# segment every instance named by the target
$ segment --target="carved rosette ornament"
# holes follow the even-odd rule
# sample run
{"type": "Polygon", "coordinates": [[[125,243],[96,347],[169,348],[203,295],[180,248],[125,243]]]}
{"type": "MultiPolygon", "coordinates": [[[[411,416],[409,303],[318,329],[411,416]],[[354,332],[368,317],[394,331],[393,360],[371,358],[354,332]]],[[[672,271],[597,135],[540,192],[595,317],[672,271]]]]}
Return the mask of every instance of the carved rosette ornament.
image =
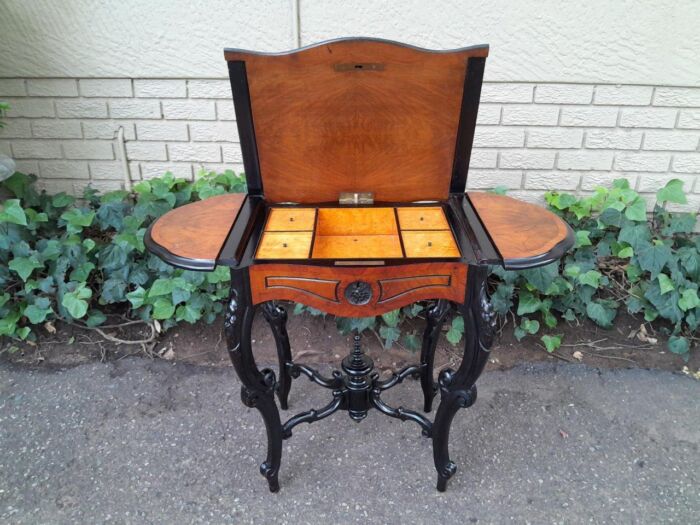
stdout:
{"type": "MultiPolygon", "coordinates": [[[[232,288],[231,291],[224,318],[224,329],[228,340],[231,340],[234,332],[236,328],[236,324],[238,320],[238,292],[232,288]]],[[[230,348],[229,351],[233,352],[238,350],[240,343],[238,343],[235,348],[230,348]]]]}
{"type": "Polygon", "coordinates": [[[345,291],[345,296],[349,303],[355,305],[365,305],[372,299],[372,290],[370,284],[364,281],[354,281],[348,285],[345,291]]]}
{"type": "Polygon", "coordinates": [[[486,287],[485,281],[480,288],[479,297],[479,314],[476,319],[479,325],[479,344],[484,351],[489,351],[493,341],[496,324],[496,313],[490,300],[486,287]]]}

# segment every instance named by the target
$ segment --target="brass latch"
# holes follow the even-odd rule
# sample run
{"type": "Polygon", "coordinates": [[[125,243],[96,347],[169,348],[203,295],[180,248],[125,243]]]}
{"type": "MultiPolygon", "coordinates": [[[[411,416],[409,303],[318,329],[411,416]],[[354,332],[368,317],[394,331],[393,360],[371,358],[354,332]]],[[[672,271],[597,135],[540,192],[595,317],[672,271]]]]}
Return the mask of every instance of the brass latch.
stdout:
{"type": "Polygon", "coordinates": [[[341,192],[339,198],[339,203],[346,205],[375,204],[374,203],[373,193],[369,192],[358,192],[354,193],[350,192],[341,192]]]}

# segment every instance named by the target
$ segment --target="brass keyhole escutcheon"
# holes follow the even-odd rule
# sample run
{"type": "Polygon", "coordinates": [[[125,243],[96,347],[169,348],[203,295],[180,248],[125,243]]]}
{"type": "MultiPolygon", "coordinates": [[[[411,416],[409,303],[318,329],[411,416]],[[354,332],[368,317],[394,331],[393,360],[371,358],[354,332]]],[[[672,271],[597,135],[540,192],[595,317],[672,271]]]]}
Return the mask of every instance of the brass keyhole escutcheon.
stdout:
{"type": "Polygon", "coordinates": [[[287,248],[288,246],[288,245],[286,242],[282,244],[283,248],[287,248]]]}
{"type": "Polygon", "coordinates": [[[432,247],[432,242],[429,241],[427,244],[428,247],[432,247]]]}

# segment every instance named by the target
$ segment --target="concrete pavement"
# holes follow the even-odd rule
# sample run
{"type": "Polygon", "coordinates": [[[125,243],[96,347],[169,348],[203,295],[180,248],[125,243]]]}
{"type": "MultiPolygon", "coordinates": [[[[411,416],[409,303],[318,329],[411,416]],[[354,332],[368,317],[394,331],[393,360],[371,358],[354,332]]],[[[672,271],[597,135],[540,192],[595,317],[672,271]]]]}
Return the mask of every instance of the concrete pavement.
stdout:
{"type": "MultiPolygon", "coordinates": [[[[257,468],[265,453],[263,422],[256,410],[243,407],[233,369],[208,368],[135,358],[104,364],[97,363],[64,370],[35,370],[0,364],[0,519],[6,523],[591,523],[692,523],[699,517],[700,383],[684,376],[656,370],[598,370],[579,365],[538,365],[485,373],[479,381],[479,399],[473,407],[458,414],[452,427],[451,453],[459,468],[444,494],[436,491],[430,443],[413,423],[386,418],[375,412],[358,425],[341,412],[322,422],[297,427],[291,440],[285,442],[279,494],[270,494],[257,468]]],[[[290,414],[326,404],[328,393],[302,378],[292,385],[290,414]]],[[[420,408],[420,387],[409,380],[386,395],[387,402],[420,408]]]]}

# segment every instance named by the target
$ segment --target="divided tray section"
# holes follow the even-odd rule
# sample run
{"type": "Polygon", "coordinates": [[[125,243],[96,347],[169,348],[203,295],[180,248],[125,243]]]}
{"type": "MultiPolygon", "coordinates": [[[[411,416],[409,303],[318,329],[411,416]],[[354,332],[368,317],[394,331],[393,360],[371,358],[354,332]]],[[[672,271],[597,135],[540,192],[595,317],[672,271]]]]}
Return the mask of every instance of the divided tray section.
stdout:
{"type": "Polygon", "coordinates": [[[256,253],[256,259],[309,259],[316,217],[316,208],[272,208],[269,213],[262,237],[256,253]]]}
{"type": "Polygon", "coordinates": [[[442,207],[400,207],[397,211],[405,253],[407,258],[444,258],[459,257],[460,253],[442,207]]]}
{"type": "Polygon", "coordinates": [[[416,258],[458,258],[460,253],[442,207],[415,206],[410,207],[296,208],[271,208],[256,255],[257,260],[303,259],[356,260],[416,258]]]}
{"type": "Polygon", "coordinates": [[[402,258],[403,254],[394,209],[390,208],[319,208],[318,213],[318,219],[312,257],[316,259],[369,259],[402,258]]]}

